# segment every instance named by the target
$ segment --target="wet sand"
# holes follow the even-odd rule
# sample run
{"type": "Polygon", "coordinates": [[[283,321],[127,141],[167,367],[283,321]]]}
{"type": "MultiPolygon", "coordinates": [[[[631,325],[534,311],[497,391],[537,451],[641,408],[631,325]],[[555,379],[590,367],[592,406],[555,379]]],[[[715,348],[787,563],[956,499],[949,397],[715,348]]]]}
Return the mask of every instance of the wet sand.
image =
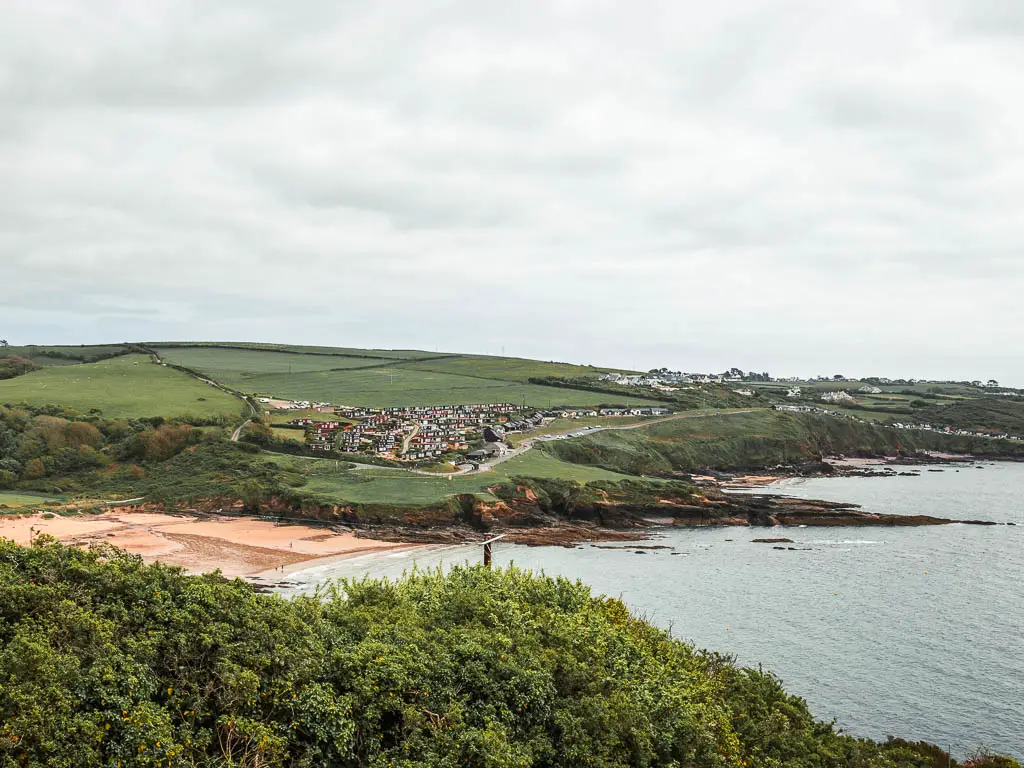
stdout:
{"type": "Polygon", "coordinates": [[[39,533],[49,534],[70,545],[86,547],[91,544],[105,542],[142,556],[145,561],[180,566],[192,573],[208,572],[218,569],[226,576],[250,577],[262,573],[269,576],[280,568],[282,573],[299,564],[311,565],[322,559],[403,548],[409,545],[356,537],[353,533],[339,533],[326,528],[270,521],[256,518],[218,518],[152,513],[107,512],[101,515],[45,519],[39,514],[18,518],[0,518],[0,536],[26,545],[39,533]]]}

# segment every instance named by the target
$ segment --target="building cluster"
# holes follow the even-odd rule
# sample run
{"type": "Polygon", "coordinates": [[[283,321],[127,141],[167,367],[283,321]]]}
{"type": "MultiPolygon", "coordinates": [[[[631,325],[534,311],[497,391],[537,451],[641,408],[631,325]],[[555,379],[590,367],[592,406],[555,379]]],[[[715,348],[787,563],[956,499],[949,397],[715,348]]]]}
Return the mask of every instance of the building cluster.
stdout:
{"type": "Polygon", "coordinates": [[[597,409],[554,409],[544,410],[539,412],[542,417],[553,419],[559,418],[564,419],[572,419],[596,417],[600,416],[607,417],[666,415],[671,412],[668,408],[652,407],[605,407],[597,409]]]}
{"type": "MultiPolygon", "coordinates": [[[[274,406],[276,410],[328,410],[332,407],[330,403],[307,401],[290,401],[282,402],[274,406]]],[[[260,403],[267,404],[273,402],[271,398],[262,396],[257,398],[260,403]]]]}
{"type": "Polygon", "coordinates": [[[823,393],[820,398],[823,402],[836,403],[847,403],[847,404],[856,402],[855,398],[847,392],[842,390],[836,390],[823,393]]]}
{"type": "Polygon", "coordinates": [[[743,377],[721,374],[687,373],[664,369],[644,374],[624,374],[613,372],[601,374],[599,380],[625,386],[648,387],[664,391],[677,391],[681,385],[694,384],[710,384],[733,383],[743,381],[743,377]]]}
{"type": "Polygon", "coordinates": [[[522,407],[507,403],[490,404],[391,407],[387,408],[343,407],[334,410],[339,420],[321,420],[310,418],[295,418],[288,422],[290,426],[306,428],[306,445],[312,450],[320,452],[370,453],[386,458],[409,460],[433,459],[451,452],[468,450],[470,441],[481,438],[488,443],[502,443],[509,432],[528,432],[553,419],[575,419],[600,416],[627,417],[659,416],[670,413],[668,408],[652,407],[581,409],[548,409],[527,414],[522,407]]]}
{"type": "Polygon", "coordinates": [[[505,423],[520,415],[522,408],[508,403],[491,404],[389,407],[385,408],[349,407],[336,409],[336,414],[347,421],[317,421],[310,419],[294,419],[289,424],[307,427],[306,441],[311,450],[327,452],[337,450],[348,453],[372,453],[383,457],[416,460],[434,458],[451,451],[467,450],[469,433],[481,431],[485,425],[505,423]]]}

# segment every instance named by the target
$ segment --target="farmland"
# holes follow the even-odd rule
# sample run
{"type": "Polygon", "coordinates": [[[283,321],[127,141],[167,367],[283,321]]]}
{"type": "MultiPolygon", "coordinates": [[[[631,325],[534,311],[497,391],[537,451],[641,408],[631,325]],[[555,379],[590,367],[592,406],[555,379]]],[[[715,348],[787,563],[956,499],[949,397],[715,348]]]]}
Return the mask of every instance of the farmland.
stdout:
{"type": "Polygon", "coordinates": [[[543,407],[562,405],[589,406],[611,402],[626,405],[652,403],[640,398],[619,396],[576,390],[558,389],[514,382],[416,370],[396,365],[380,368],[345,371],[313,371],[291,374],[269,374],[251,377],[248,381],[249,391],[270,394],[291,399],[329,402],[352,406],[381,407],[508,402],[543,407]]]}
{"type": "Polygon", "coordinates": [[[643,398],[527,384],[531,377],[554,375],[567,376],[595,376],[606,369],[518,359],[452,355],[440,357],[427,352],[392,351],[315,348],[266,349],[207,346],[157,345],[153,347],[170,363],[196,370],[227,386],[252,394],[267,394],[288,399],[318,401],[354,406],[380,407],[497,402],[525,403],[535,407],[570,406],[593,406],[601,404],[641,405],[653,403],[643,398]],[[386,359],[384,355],[405,355],[386,359]]]}
{"type": "Polygon", "coordinates": [[[369,368],[389,362],[381,358],[319,354],[297,353],[213,347],[154,347],[163,359],[169,363],[195,370],[233,388],[245,388],[252,377],[356,368],[369,368]]]}
{"type": "Polygon", "coordinates": [[[235,350],[265,352],[273,352],[285,354],[323,355],[334,357],[358,357],[367,359],[372,363],[374,359],[393,360],[410,360],[437,356],[441,353],[413,350],[396,350],[296,345],[244,342],[149,342],[145,345],[150,348],[156,348],[168,351],[172,349],[178,350],[183,354],[190,354],[199,350],[235,350]]]}
{"type": "Polygon", "coordinates": [[[63,406],[85,413],[95,409],[108,418],[136,418],[157,416],[202,419],[238,416],[241,403],[233,397],[213,387],[202,384],[186,374],[154,364],[145,355],[127,355],[94,363],[52,366],[12,379],[0,381],[0,403],[63,406]]]}
{"type": "Polygon", "coordinates": [[[527,382],[532,378],[539,378],[549,376],[569,378],[594,377],[609,371],[626,372],[615,369],[599,368],[562,363],[513,358],[473,356],[465,355],[410,362],[403,366],[411,369],[509,381],[527,382]]]}

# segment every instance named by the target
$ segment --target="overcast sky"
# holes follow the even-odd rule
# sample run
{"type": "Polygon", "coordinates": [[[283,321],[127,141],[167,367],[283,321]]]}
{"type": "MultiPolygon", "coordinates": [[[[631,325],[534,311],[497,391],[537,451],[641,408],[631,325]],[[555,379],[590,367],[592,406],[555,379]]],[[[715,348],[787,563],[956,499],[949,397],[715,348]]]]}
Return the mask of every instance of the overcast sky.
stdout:
{"type": "Polygon", "coordinates": [[[990,378],[1024,387],[1024,3],[1019,0],[818,0],[453,2],[101,0],[8,0],[0,10],[0,333],[14,343],[71,343],[145,339],[248,340],[469,351],[633,367],[740,368],[789,373],[990,378]]]}

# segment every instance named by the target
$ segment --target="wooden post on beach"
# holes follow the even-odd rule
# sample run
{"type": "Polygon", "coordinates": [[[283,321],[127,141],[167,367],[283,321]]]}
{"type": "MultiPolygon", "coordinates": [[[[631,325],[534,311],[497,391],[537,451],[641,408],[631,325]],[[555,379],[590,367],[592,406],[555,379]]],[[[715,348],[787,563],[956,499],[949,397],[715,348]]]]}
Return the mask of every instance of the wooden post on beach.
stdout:
{"type": "Polygon", "coordinates": [[[483,542],[483,562],[484,566],[490,568],[492,564],[492,543],[504,537],[504,533],[483,542]]]}

